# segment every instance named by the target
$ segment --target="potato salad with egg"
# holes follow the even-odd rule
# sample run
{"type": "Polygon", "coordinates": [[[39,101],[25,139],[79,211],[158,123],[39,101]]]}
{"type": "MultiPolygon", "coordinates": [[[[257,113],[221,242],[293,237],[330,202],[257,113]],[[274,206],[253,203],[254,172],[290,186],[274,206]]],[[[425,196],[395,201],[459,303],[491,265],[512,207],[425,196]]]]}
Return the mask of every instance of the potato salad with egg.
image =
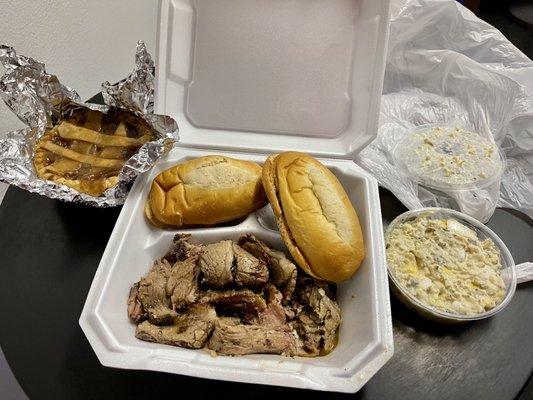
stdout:
{"type": "Polygon", "coordinates": [[[450,313],[462,315],[476,315],[492,309],[502,301],[506,292],[506,286],[500,274],[501,264],[499,250],[491,239],[480,240],[473,230],[453,219],[432,219],[420,214],[416,219],[402,222],[390,232],[387,238],[387,259],[388,265],[396,281],[413,296],[426,305],[433,308],[450,313]]]}

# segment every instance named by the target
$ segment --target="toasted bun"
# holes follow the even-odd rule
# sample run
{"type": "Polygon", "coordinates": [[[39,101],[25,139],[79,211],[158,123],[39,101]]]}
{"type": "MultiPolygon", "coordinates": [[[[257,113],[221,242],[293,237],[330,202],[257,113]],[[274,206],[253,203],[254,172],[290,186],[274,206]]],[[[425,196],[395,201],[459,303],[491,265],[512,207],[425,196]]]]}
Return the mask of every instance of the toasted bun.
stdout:
{"type": "Polygon", "coordinates": [[[294,259],[303,270],[314,277],[333,282],[343,281],[351,277],[359,267],[364,257],[364,246],[361,228],[357,215],[344,189],[333,173],[315,159],[305,154],[296,152],[287,152],[268,158],[263,169],[262,179],[265,190],[274,211],[281,235],[294,259]]]}
{"type": "Polygon", "coordinates": [[[177,227],[195,225],[213,225],[242,217],[265,205],[267,201],[261,182],[261,167],[253,162],[243,161],[221,156],[207,156],[190,160],[163,171],[154,179],[145,209],[145,213],[148,220],[158,227],[177,227]]]}

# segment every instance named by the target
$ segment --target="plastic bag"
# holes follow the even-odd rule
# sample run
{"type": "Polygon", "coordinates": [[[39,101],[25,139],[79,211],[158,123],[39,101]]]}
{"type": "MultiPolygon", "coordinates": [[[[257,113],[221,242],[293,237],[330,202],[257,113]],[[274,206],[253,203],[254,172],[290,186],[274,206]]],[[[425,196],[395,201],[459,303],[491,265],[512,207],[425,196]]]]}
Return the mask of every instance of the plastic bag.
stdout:
{"type": "Polygon", "coordinates": [[[377,138],[359,154],[356,162],[371,172],[383,186],[390,190],[410,209],[432,206],[449,207],[449,198],[424,189],[401,174],[393,164],[392,152],[396,143],[405,135],[420,125],[431,124],[455,125],[493,138],[505,155],[507,165],[503,175],[499,194],[494,192],[489,200],[476,195],[455,199],[460,209],[485,223],[493,213],[495,206],[515,208],[533,217],[533,63],[498,31],[453,0],[412,0],[392,2],[391,21],[387,63],[381,105],[380,126],[377,138]]]}

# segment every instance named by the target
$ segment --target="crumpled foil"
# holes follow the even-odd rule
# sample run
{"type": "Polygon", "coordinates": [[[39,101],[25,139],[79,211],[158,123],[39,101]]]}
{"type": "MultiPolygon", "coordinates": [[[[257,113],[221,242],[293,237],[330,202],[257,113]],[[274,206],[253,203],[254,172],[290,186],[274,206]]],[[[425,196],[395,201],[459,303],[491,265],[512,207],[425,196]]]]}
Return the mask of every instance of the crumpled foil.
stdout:
{"type": "Polygon", "coordinates": [[[403,175],[394,164],[392,155],[395,145],[405,136],[421,125],[432,124],[452,125],[493,138],[505,156],[506,164],[499,191],[479,193],[475,192],[453,198],[460,210],[484,222],[490,218],[496,206],[518,209],[533,219],[533,62],[511,43],[495,28],[478,18],[455,0],[396,0],[392,5],[390,32],[386,69],[381,102],[380,125],[377,138],[359,154],[355,161],[374,175],[382,186],[390,190],[410,209],[432,206],[450,207],[450,197],[429,191],[403,175]]]}
{"type": "Polygon", "coordinates": [[[57,77],[46,72],[45,65],[31,58],[17,54],[13,48],[6,46],[0,46],[0,61],[5,69],[5,74],[0,80],[0,94],[7,105],[29,128],[7,133],[6,137],[0,140],[0,181],[52,198],[65,201],[82,203],[99,207],[117,206],[123,204],[133,181],[140,174],[150,169],[158,159],[170,149],[174,141],[178,139],[178,125],[171,117],[154,114],[154,63],[143,42],[139,41],[136,48],[135,67],[129,76],[116,84],[102,83],[102,89],[105,105],[99,105],[81,102],[78,93],[73,89],[61,84],[57,77]],[[147,121],[154,130],[157,140],[146,143],[126,162],[119,175],[119,184],[106,190],[102,196],[96,197],[81,193],[69,187],[38,178],[33,165],[34,146],[37,140],[49,129],[69,114],[81,108],[85,108],[105,112],[112,106],[132,112],[147,121]]]}

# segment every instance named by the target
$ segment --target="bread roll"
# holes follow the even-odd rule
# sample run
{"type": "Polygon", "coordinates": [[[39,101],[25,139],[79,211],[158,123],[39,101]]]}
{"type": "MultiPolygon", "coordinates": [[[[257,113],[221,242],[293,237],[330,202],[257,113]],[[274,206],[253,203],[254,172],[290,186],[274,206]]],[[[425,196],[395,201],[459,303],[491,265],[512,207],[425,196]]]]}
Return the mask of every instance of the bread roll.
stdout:
{"type": "Polygon", "coordinates": [[[343,281],[351,277],[361,264],[365,254],[362,233],[357,215],[344,189],[333,173],[315,159],[305,154],[296,152],[287,152],[268,158],[263,168],[262,178],[266,193],[273,208],[281,235],[291,254],[300,267],[313,277],[333,282],[343,281]]]}
{"type": "Polygon", "coordinates": [[[212,225],[236,219],[247,215],[265,205],[267,201],[261,182],[261,167],[256,163],[234,159],[222,156],[207,156],[190,160],[170,168],[162,172],[154,179],[145,209],[146,216],[155,225],[161,227],[180,227],[185,226],[212,225]]]}

